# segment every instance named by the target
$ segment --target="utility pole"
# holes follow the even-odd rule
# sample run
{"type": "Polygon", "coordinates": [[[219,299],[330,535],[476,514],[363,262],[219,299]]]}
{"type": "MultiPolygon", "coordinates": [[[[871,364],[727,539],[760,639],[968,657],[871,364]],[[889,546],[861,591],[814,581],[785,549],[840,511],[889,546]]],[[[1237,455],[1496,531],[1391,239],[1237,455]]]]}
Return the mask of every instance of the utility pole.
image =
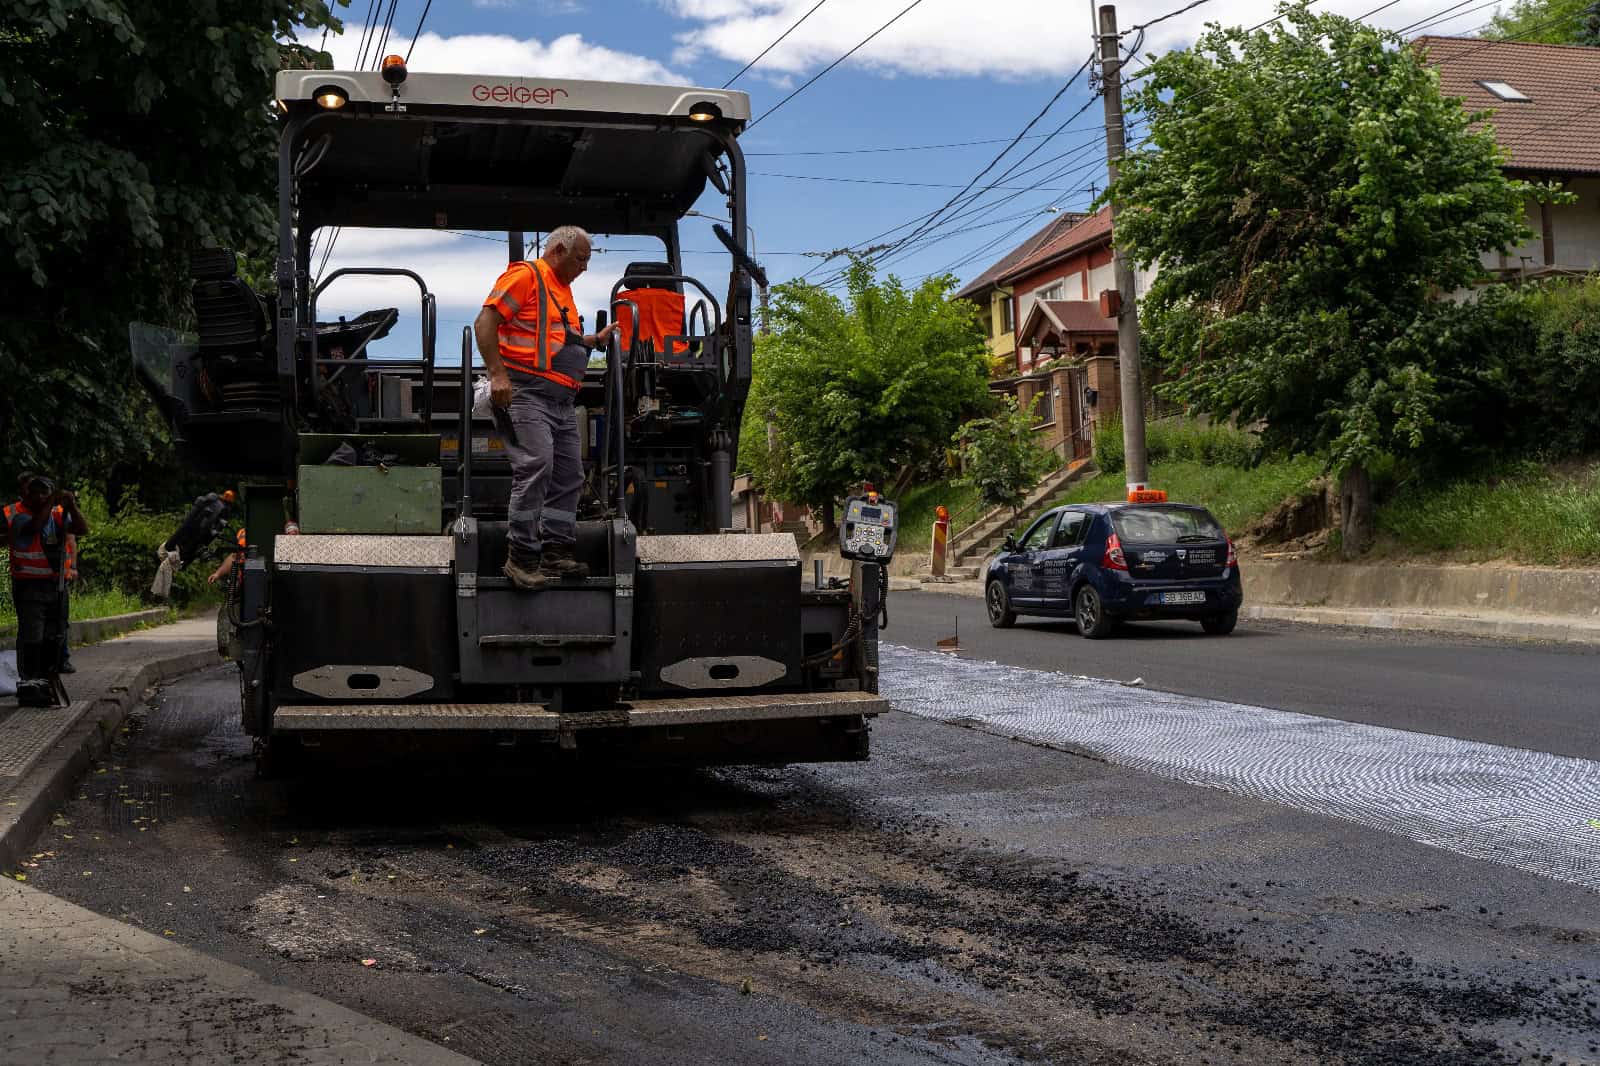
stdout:
{"type": "MultiPolygon", "coordinates": [[[[1124,440],[1126,485],[1129,491],[1146,488],[1147,464],[1135,275],[1131,261],[1127,258],[1115,233],[1116,206],[1114,198],[1110,204],[1113,234],[1114,276],[1120,299],[1118,319],[1119,377],[1124,440]]],[[[1099,52],[1104,110],[1109,181],[1116,182],[1125,148],[1125,130],[1122,103],[1120,68],[1122,64],[1114,5],[1106,4],[1098,9],[1099,52]]]]}

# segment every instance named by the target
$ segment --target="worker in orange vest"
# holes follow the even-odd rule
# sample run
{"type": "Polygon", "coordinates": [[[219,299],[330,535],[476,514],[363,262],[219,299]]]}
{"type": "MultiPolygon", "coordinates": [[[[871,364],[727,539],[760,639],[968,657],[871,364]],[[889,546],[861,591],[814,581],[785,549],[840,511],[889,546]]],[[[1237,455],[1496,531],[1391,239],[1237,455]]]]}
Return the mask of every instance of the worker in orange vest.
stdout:
{"type": "Polygon", "coordinates": [[[216,570],[208,576],[208,583],[214,585],[229,575],[237,567],[242,567],[245,560],[247,544],[246,530],[242,527],[237,531],[236,538],[237,551],[226,553],[216,570]]]}
{"type": "MultiPolygon", "coordinates": [[[[589,234],[575,226],[562,226],[549,234],[539,260],[513,262],[499,277],[475,321],[474,334],[488,373],[493,416],[512,467],[507,560],[502,571],[520,588],[536,591],[564,578],[586,578],[589,568],[572,554],[576,537],[576,511],[583,480],[574,404],[592,348],[606,344],[617,324],[585,336],[570,286],[587,269],[592,250],[589,234]],[[545,334],[540,335],[541,305],[545,334]]],[[[470,435],[464,426],[461,447],[470,447],[470,435]]]]}
{"type": "Polygon", "coordinates": [[[19,478],[19,500],[3,508],[9,552],[12,594],[18,618],[17,653],[19,682],[18,699],[23,705],[50,705],[57,677],[62,640],[67,536],[85,536],[89,530],[72,492],[58,491],[50,478],[30,472],[19,478]]]}

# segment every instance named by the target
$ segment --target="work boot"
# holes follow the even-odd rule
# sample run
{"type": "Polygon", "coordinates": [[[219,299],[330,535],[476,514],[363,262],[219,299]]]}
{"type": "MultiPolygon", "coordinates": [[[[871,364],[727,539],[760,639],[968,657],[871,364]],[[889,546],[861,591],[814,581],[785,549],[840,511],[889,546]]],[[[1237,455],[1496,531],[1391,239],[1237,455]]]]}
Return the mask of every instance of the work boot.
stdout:
{"type": "Polygon", "coordinates": [[[574,559],[571,544],[546,544],[544,548],[540,572],[554,579],[578,579],[587,578],[590,572],[587,564],[574,559]]]}
{"type": "Polygon", "coordinates": [[[503,572],[516,588],[528,591],[538,591],[544,589],[551,583],[552,579],[542,568],[537,559],[531,559],[514,551],[509,556],[503,567],[503,572]]]}

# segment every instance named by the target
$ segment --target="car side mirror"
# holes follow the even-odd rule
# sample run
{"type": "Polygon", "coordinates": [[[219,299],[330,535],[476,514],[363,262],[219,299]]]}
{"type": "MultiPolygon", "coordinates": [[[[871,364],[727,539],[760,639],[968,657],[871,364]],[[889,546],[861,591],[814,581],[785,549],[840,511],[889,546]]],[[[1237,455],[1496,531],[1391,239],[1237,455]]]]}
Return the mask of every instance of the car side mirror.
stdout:
{"type": "Polygon", "coordinates": [[[1002,549],[1008,552],[1017,551],[1018,545],[1014,534],[1007,534],[1002,544],[1002,549]]]}

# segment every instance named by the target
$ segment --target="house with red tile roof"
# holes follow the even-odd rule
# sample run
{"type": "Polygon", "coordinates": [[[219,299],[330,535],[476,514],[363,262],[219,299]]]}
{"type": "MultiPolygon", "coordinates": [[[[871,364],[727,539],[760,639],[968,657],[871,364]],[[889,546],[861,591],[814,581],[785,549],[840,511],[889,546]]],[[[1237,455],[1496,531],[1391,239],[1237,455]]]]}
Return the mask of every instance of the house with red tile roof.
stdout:
{"type": "Polygon", "coordinates": [[[987,343],[991,356],[998,358],[1014,356],[1016,326],[1011,286],[997,283],[998,278],[1037,249],[1052,241],[1087,217],[1083,212],[1059,212],[1045,225],[965,285],[957,294],[958,298],[971,300],[979,305],[986,328],[987,343]]]}
{"type": "Polygon", "coordinates": [[[1461,99],[1468,112],[1492,112],[1486,120],[1507,158],[1505,169],[1510,176],[1538,182],[1555,182],[1577,195],[1575,203],[1550,205],[1529,201],[1527,219],[1534,236],[1520,248],[1484,254],[1485,266],[1502,278],[1600,270],[1600,48],[1423,35],[1414,42],[1439,73],[1442,92],[1461,99]]]}

